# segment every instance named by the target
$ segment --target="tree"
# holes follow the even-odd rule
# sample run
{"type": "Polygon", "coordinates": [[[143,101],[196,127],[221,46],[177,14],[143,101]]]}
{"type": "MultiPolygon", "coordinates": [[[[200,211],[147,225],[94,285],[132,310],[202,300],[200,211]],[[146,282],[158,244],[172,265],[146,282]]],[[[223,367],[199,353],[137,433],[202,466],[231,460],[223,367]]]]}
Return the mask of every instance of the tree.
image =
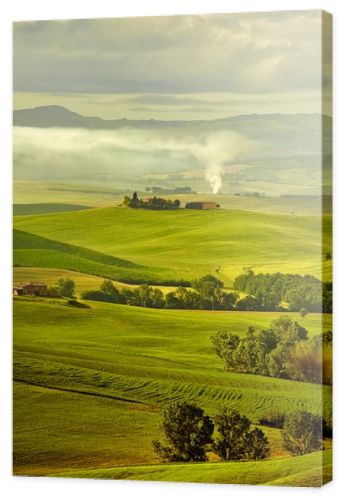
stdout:
{"type": "Polygon", "coordinates": [[[305,318],[308,313],[307,309],[303,308],[301,308],[299,312],[299,313],[301,317],[301,318],[305,318]]]}
{"type": "Polygon", "coordinates": [[[68,278],[64,279],[65,278],[60,278],[57,282],[55,286],[56,289],[59,295],[63,297],[73,297],[75,293],[75,285],[74,281],[68,278]]]}
{"type": "Polygon", "coordinates": [[[116,288],[111,280],[104,280],[101,285],[100,288],[101,291],[106,294],[110,295],[112,299],[116,302],[118,302],[118,300],[117,300],[120,294],[119,295],[119,290],[116,288]]]}
{"type": "Polygon", "coordinates": [[[122,204],[126,207],[129,207],[131,203],[131,199],[130,197],[126,195],[127,196],[124,196],[122,204]]]}
{"type": "Polygon", "coordinates": [[[138,287],[137,290],[139,296],[140,304],[138,304],[142,307],[148,307],[150,306],[150,302],[151,288],[149,287],[150,286],[146,284],[138,287]]]}
{"type": "Polygon", "coordinates": [[[301,411],[299,413],[288,415],[285,420],[284,426],[281,432],[284,448],[295,455],[301,455],[322,449],[322,438],[323,432],[322,428],[323,424],[321,417],[312,414],[306,411],[301,411]]]}
{"type": "Polygon", "coordinates": [[[286,363],[291,346],[284,342],[279,342],[276,348],[271,351],[267,356],[267,366],[270,376],[274,377],[283,378],[289,378],[287,367],[286,363]]]}
{"type": "Polygon", "coordinates": [[[158,288],[153,288],[155,289],[151,289],[151,307],[156,308],[163,308],[165,304],[165,300],[163,292],[158,288]]]}
{"type": "Polygon", "coordinates": [[[166,294],[165,301],[165,307],[169,309],[179,309],[180,307],[179,299],[177,297],[175,292],[170,292],[166,294]]]}
{"type": "Polygon", "coordinates": [[[215,304],[218,299],[218,292],[223,288],[224,284],[223,282],[219,280],[215,277],[211,275],[206,275],[201,278],[197,280],[193,281],[192,285],[195,290],[205,298],[209,300],[211,304],[211,309],[215,309],[215,304]]]}
{"type": "Polygon", "coordinates": [[[265,459],[269,455],[270,451],[269,442],[264,432],[260,428],[256,427],[251,431],[246,434],[244,440],[245,443],[244,448],[244,458],[250,460],[254,460],[265,459]]]}
{"type": "Polygon", "coordinates": [[[262,459],[269,455],[269,450],[268,440],[262,430],[256,427],[254,430],[250,430],[251,423],[248,418],[237,411],[233,409],[224,408],[222,412],[214,418],[217,425],[219,436],[215,441],[213,447],[215,452],[224,460],[257,459],[262,459]]]}
{"type": "Polygon", "coordinates": [[[275,334],[279,342],[284,342],[285,340],[288,344],[293,345],[298,341],[307,340],[308,336],[307,330],[296,322],[291,320],[289,316],[283,315],[278,317],[278,319],[272,321],[271,328],[275,334]]]}
{"type": "Polygon", "coordinates": [[[259,311],[262,309],[262,305],[260,300],[259,297],[253,297],[249,295],[246,296],[238,300],[236,304],[236,308],[237,310],[246,311],[259,311]]]}
{"type": "Polygon", "coordinates": [[[170,404],[164,412],[164,417],[160,428],[164,432],[166,444],[163,444],[156,440],[152,442],[154,450],[164,461],[171,462],[183,462],[206,461],[206,446],[213,442],[212,437],[214,425],[210,417],[204,414],[204,410],[195,405],[186,402],[170,404]]]}
{"type": "Polygon", "coordinates": [[[240,342],[240,337],[227,331],[219,331],[216,335],[211,337],[212,344],[214,345],[216,353],[220,358],[224,360],[225,364],[225,369],[230,369],[234,367],[233,360],[233,353],[237,348],[240,342]]]}

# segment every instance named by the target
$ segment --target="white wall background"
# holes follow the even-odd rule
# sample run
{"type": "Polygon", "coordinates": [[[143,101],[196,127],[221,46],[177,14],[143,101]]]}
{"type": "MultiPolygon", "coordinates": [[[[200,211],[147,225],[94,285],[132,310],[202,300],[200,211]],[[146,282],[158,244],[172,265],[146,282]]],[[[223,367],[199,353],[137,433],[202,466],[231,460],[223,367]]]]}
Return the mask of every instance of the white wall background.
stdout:
{"type": "Polygon", "coordinates": [[[77,498],[81,499],[138,497],[142,500],[163,498],[170,500],[178,497],[208,499],[213,496],[219,500],[239,496],[243,500],[254,499],[292,499],[294,495],[296,499],[320,498],[339,499],[347,489],[347,470],[346,466],[347,434],[347,377],[345,367],[347,360],[347,332],[344,312],[347,307],[346,279],[347,233],[346,226],[347,208],[346,113],[347,71],[346,58],[347,36],[347,2],[340,0],[195,0],[128,0],[124,2],[105,0],[59,0],[52,2],[45,0],[13,0],[1,3],[0,20],[0,182],[0,243],[0,416],[0,494],[2,499],[49,500],[77,498]],[[200,485],[115,481],[71,480],[40,478],[12,478],[11,473],[11,321],[11,219],[12,133],[11,129],[12,111],[12,20],[81,18],[194,13],[217,13],[268,10],[321,9],[334,13],[335,70],[334,107],[335,130],[334,191],[335,223],[334,235],[335,289],[335,331],[334,341],[335,363],[334,407],[335,411],[334,434],[335,459],[334,468],[334,482],[321,489],[300,489],[221,485],[200,485]]]}

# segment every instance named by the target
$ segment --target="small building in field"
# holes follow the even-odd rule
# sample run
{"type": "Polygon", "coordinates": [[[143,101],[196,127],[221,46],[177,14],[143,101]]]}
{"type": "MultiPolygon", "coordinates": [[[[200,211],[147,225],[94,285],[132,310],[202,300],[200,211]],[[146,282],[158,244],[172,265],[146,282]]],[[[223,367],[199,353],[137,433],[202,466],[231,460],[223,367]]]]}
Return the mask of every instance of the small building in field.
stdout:
{"type": "Polygon", "coordinates": [[[187,202],[185,206],[186,209],[203,209],[201,210],[215,209],[220,208],[220,204],[214,203],[216,202],[199,201],[196,201],[192,202],[187,202]]]}
{"type": "Polygon", "coordinates": [[[48,289],[48,285],[45,283],[36,281],[32,281],[32,282],[23,283],[18,286],[19,287],[14,287],[13,291],[14,295],[21,295],[42,296],[50,296],[50,292],[48,289]]]}

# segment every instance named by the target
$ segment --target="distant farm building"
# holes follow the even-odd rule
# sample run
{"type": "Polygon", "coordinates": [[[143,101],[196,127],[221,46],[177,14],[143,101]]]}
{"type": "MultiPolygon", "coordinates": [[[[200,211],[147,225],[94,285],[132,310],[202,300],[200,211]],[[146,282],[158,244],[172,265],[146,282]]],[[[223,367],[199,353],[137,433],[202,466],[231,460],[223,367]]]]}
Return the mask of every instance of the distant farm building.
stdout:
{"type": "Polygon", "coordinates": [[[55,297],[60,295],[53,289],[48,289],[48,285],[42,282],[33,281],[31,282],[23,283],[13,288],[13,294],[19,296],[30,295],[28,296],[55,297]]]}
{"type": "Polygon", "coordinates": [[[186,203],[185,208],[188,209],[203,209],[201,210],[215,209],[220,208],[220,204],[218,204],[214,202],[198,201],[194,201],[196,202],[190,202],[186,203]]]}

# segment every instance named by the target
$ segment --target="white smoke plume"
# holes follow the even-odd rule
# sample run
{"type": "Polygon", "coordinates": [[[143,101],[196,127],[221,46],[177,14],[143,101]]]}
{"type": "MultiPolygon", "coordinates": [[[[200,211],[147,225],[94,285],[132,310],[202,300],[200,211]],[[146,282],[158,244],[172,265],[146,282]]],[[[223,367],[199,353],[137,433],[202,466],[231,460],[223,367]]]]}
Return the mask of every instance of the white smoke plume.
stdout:
{"type": "Polygon", "coordinates": [[[222,186],[222,177],[224,172],[223,169],[222,165],[219,165],[213,164],[208,166],[207,165],[205,174],[206,180],[210,183],[212,190],[212,194],[217,194],[222,186]]]}
{"type": "Polygon", "coordinates": [[[205,168],[205,177],[211,187],[213,194],[217,194],[221,188],[223,183],[224,165],[225,162],[234,160],[247,146],[247,141],[245,137],[230,130],[221,130],[210,134],[206,138],[205,143],[196,150],[195,153],[201,164],[203,164],[205,168]]]}

